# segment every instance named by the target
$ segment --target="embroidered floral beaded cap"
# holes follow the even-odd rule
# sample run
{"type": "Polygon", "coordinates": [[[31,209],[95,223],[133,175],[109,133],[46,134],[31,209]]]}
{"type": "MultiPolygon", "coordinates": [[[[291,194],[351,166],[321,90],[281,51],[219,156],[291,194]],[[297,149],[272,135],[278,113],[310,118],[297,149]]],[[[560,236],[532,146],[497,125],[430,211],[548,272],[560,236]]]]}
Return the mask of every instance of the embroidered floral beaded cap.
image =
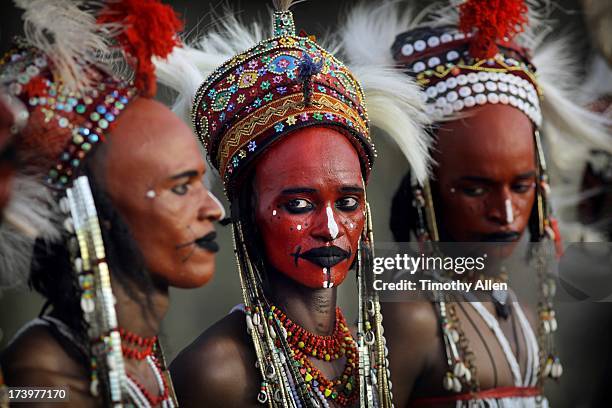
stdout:
{"type": "Polygon", "coordinates": [[[422,97],[426,104],[426,112],[437,121],[468,108],[488,103],[495,104],[499,103],[513,106],[525,113],[538,128],[542,122],[540,103],[541,91],[535,78],[535,68],[528,59],[529,52],[512,41],[512,37],[523,30],[522,25],[527,22],[527,8],[522,2],[514,1],[505,2],[499,8],[484,1],[472,1],[463,2],[460,8],[460,20],[458,25],[418,27],[397,36],[392,48],[394,58],[414,76],[425,91],[422,97]],[[494,7],[485,13],[477,11],[484,7],[494,7]],[[482,21],[482,16],[486,16],[487,21],[482,21]]]}
{"type": "Polygon", "coordinates": [[[274,12],[274,37],[261,42],[252,48],[235,56],[212,73],[197,91],[192,110],[192,120],[197,133],[206,148],[211,162],[219,171],[229,194],[241,170],[268,145],[293,130],[304,127],[320,125],[337,127],[346,134],[359,152],[365,177],[369,174],[375,153],[369,134],[369,127],[363,92],[360,84],[347,67],[309,38],[305,36],[296,36],[291,11],[274,12]]]}

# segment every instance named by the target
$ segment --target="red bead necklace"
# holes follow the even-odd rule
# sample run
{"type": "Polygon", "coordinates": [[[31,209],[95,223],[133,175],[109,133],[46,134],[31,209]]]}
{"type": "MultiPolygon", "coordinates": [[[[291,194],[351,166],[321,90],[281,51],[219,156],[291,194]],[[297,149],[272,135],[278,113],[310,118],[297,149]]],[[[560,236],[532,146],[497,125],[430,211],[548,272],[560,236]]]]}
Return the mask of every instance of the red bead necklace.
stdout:
{"type": "Polygon", "coordinates": [[[338,359],[346,354],[347,346],[353,345],[353,339],[340,308],[336,308],[336,317],[334,329],[331,335],[327,336],[317,335],[309,332],[286,316],[282,311],[274,306],[270,308],[281,323],[287,332],[287,340],[294,350],[298,350],[307,355],[320,359],[328,361],[338,359]]]}
{"type": "Polygon", "coordinates": [[[129,359],[143,360],[148,356],[152,356],[157,339],[157,336],[147,338],[137,335],[122,328],[119,328],[119,332],[122,340],[122,350],[124,356],[129,359]],[[130,344],[137,347],[130,347],[124,344],[123,342],[130,344]]]}

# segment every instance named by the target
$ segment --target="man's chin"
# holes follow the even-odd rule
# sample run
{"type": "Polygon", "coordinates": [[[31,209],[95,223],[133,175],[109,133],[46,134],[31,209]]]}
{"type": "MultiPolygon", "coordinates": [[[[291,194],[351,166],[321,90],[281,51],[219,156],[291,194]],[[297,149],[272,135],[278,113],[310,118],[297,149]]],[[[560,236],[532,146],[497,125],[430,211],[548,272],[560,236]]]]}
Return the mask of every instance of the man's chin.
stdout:
{"type": "Polygon", "coordinates": [[[322,268],[312,268],[310,267],[305,270],[304,269],[292,271],[284,274],[292,280],[303,286],[313,289],[322,289],[332,288],[341,285],[344,281],[348,273],[348,268],[344,266],[333,266],[330,272],[324,272],[322,268]]]}
{"type": "Polygon", "coordinates": [[[174,268],[170,271],[164,272],[162,276],[153,277],[153,279],[163,279],[168,286],[181,289],[194,289],[204,286],[210,282],[214,276],[216,267],[214,257],[200,262],[195,262],[195,260],[191,260],[174,268]]]}

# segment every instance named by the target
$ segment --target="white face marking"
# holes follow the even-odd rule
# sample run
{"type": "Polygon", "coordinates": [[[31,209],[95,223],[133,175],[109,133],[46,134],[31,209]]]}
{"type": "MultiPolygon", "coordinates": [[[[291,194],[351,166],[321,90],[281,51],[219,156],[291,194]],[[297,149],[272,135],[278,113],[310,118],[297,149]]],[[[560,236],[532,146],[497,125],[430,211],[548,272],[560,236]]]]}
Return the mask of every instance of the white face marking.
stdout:
{"type": "Polygon", "coordinates": [[[208,191],[208,194],[213,201],[218,205],[221,210],[221,215],[220,219],[222,219],[226,218],[226,212],[224,207],[217,197],[210,191],[208,191]]]}
{"type": "Polygon", "coordinates": [[[302,229],[302,225],[298,224],[297,226],[297,230],[300,231],[302,229]]]}
{"type": "Polygon", "coordinates": [[[352,230],[354,228],[354,224],[352,223],[349,224],[349,225],[352,230]]]}
{"type": "Polygon", "coordinates": [[[332,284],[330,281],[330,277],[328,273],[328,270],[325,266],[323,269],[324,279],[323,284],[323,288],[330,288],[332,284]]]}
{"type": "Polygon", "coordinates": [[[512,204],[510,199],[506,199],[505,202],[506,221],[509,225],[510,224],[514,221],[514,216],[513,211],[512,204]]]}
{"type": "Polygon", "coordinates": [[[328,229],[333,240],[334,239],[336,238],[339,232],[339,229],[337,224],[334,218],[333,210],[332,210],[331,206],[328,205],[326,209],[328,229]]]}
{"type": "Polygon", "coordinates": [[[277,212],[277,210],[273,210],[272,213],[273,216],[276,216],[277,212]]]}

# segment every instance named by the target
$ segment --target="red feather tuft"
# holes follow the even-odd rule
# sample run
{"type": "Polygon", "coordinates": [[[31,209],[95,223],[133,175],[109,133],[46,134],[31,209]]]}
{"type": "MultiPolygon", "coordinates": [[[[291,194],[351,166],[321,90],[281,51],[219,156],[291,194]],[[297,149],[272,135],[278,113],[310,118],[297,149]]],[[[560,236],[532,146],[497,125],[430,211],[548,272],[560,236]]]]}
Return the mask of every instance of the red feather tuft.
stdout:
{"type": "Polygon", "coordinates": [[[523,31],[523,27],[528,21],[527,14],[528,8],[523,0],[468,0],[459,6],[460,16],[459,28],[466,34],[470,33],[474,35],[470,44],[470,52],[473,57],[484,59],[494,57],[498,50],[497,42],[509,42],[514,36],[523,31]]]}
{"type": "Polygon", "coordinates": [[[98,17],[98,24],[113,23],[122,24],[123,30],[117,38],[118,43],[128,57],[128,61],[132,66],[135,72],[135,86],[142,92],[143,96],[151,97],[155,95],[156,85],[155,68],[152,61],[153,57],[164,58],[172,52],[173,48],[179,44],[178,31],[182,30],[183,24],[171,7],[163,4],[158,0],[121,0],[117,1],[109,1],[98,17]]]}

